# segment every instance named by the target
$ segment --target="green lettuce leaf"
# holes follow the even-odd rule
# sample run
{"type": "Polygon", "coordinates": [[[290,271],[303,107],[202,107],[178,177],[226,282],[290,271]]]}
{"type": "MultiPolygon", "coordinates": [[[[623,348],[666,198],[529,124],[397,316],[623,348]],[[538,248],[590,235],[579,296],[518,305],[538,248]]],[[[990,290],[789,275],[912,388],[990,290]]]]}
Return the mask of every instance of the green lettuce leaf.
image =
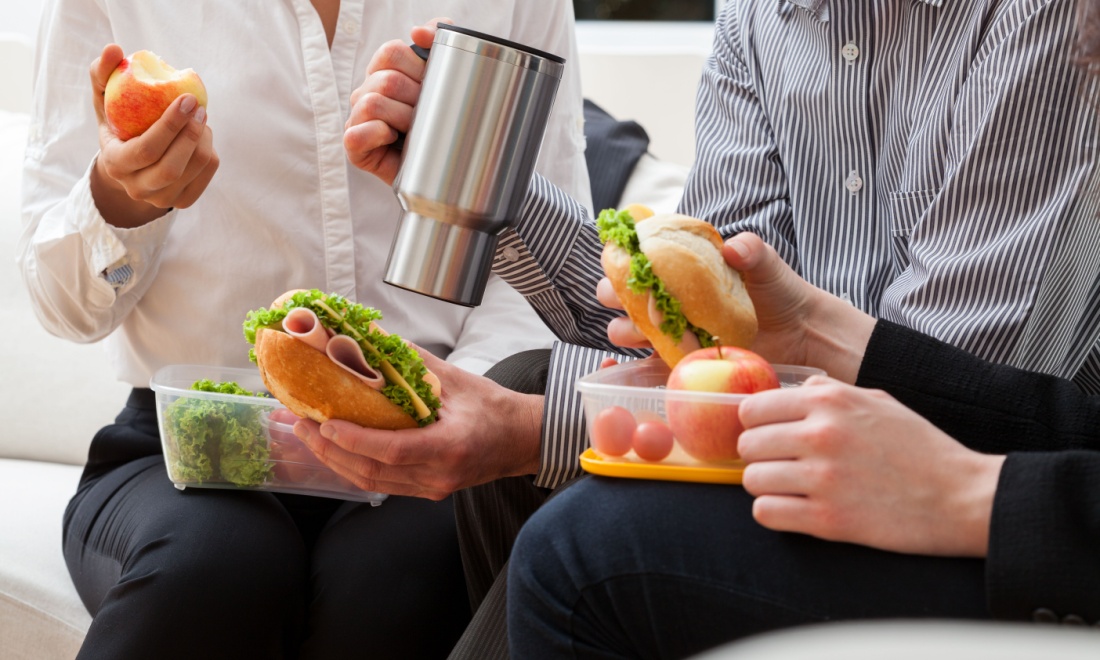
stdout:
{"type": "MultiPolygon", "coordinates": [[[[165,430],[168,437],[169,467],[176,481],[200,483],[221,479],[242,486],[259,486],[270,477],[273,465],[270,459],[266,436],[260,420],[264,408],[232,402],[214,401],[184,397],[171,402],[165,409],[165,430]]],[[[206,379],[192,383],[191,390],[237,395],[268,397],[266,393],[248,391],[234,382],[217,383],[206,379]]]]}

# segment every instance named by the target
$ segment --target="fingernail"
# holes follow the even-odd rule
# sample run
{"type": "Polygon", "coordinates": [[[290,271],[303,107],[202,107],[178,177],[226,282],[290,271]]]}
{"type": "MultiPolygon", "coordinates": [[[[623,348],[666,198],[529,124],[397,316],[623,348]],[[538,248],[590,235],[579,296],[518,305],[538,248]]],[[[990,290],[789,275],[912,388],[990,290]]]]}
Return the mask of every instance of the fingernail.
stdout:
{"type": "Polygon", "coordinates": [[[194,121],[200,125],[204,123],[206,118],[206,112],[205,108],[200,106],[193,116],[194,121]]]}
{"type": "Polygon", "coordinates": [[[727,243],[737,254],[740,258],[747,258],[749,255],[749,247],[736,237],[732,237],[727,243]]]}
{"type": "Polygon", "coordinates": [[[310,434],[309,433],[308,429],[306,429],[304,424],[299,423],[295,423],[293,427],[293,432],[298,438],[304,442],[308,440],[310,434]]]}
{"type": "Polygon", "coordinates": [[[193,96],[187,95],[181,102],[180,106],[180,111],[184,114],[190,114],[194,109],[197,104],[197,100],[193,96]]]}
{"type": "Polygon", "coordinates": [[[320,432],[322,436],[331,441],[335,441],[337,438],[337,434],[336,429],[332,426],[327,424],[323,424],[320,428],[320,432]]]}

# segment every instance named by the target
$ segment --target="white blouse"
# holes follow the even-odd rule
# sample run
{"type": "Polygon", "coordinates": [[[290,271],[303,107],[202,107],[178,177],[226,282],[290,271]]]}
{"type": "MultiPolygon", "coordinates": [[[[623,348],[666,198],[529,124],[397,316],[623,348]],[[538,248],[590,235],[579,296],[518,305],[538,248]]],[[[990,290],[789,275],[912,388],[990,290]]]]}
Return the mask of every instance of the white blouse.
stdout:
{"type": "Polygon", "coordinates": [[[341,294],[384,312],[383,326],[477,374],[510,353],[550,345],[553,337],[525,300],[494,274],[480,306],[471,310],[385,285],[381,278],[401,210],[391,187],[349,165],[341,143],[352,90],[362,82],[370,57],[384,41],[409,38],[410,27],[439,16],[450,16],[457,24],[565,56],[567,63],[537,170],[590,207],[587,174],[583,157],[582,104],[570,1],[512,2],[494,0],[382,2],[343,0],[331,51],[320,20],[309,1],[137,3],[120,0],[52,0],[45,8],[36,63],[36,86],[24,181],[24,231],[17,256],[38,317],[52,333],[81,343],[104,339],[121,381],[144,387],[159,366],[176,363],[247,366],[249,348],[240,329],[247,310],[265,306],[289,288],[316,288],[341,294]],[[90,195],[88,171],[99,147],[87,68],[107,43],[118,42],[126,53],[150,49],[177,68],[195,68],[209,91],[208,121],[222,165],[198,202],[131,231],[107,225],[90,195]],[[117,291],[103,274],[120,270],[130,276],[117,291]]]}

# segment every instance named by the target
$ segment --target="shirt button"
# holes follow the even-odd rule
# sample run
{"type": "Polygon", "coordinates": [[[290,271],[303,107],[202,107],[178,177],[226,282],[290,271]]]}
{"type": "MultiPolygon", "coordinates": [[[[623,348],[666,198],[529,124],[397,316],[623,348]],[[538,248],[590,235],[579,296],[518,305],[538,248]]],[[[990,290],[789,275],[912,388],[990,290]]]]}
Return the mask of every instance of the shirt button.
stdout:
{"type": "Polygon", "coordinates": [[[503,259],[509,262],[514,262],[518,260],[520,255],[518,251],[513,247],[509,246],[504,248],[501,255],[503,259]]]}
{"type": "Polygon", "coordinates": [[[1059,620],[1056,614],[1051,610],[1047,608],[1041,608],[1034,610],[1032,617],[1033,621],[1039,623],[1057,623],[1059,620]]]}
{"type": "Polygon", "coordinates": [[[343,29],[346,34],[351,35],[358,33],[359,29],[359,23],[354,20],[349,20],[343,23],[343,29]]]}
{"type": "Polygon", "coordinates": [[[864,183],[862,179],[855,170],[852,170],[845,181],[845,187],[850,193],[855,194],[859,192],[862,188],[864,183]]]}
{"type": "Polygon", "coordinates": [[[842,57],[850,64],[852,64],[859,57],[860,53],[859,47],[853,42],[849,42],[842,47],[841,52],[842,57]]]}

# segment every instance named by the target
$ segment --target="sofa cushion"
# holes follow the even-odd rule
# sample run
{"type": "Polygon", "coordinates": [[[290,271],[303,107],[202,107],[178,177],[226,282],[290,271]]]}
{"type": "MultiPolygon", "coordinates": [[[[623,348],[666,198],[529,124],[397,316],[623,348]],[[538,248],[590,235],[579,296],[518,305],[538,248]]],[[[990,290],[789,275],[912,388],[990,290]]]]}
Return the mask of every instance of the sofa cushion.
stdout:
{"type": "Polygon", "coordinates": [[[13,659],[39,660],[74,657],[91,621],[72,584],[63,559],[61,541],[62,514],[71,494],[75,491],[81,472],[78,466],[0,458],[0,529],[5,530],[0,535],[0,637],[3,649],[0,656],[13,659]]]}
{"type": "Polygon", "coordinates": [[[123,407],[129,388],[116,380],[101,345],[80,345],[54,337],[45,331],[36,319],[15,262],[16,248],[21,230],[20,209],[21,172],[28,121],[27,115],[0,111],[0,283],[0,364],[4,365],[4,374],[0,381],[0,397],[9,413],[0,436],[0,457],[34,459],[76,464],[85,463],[89,443],[96,430],[112,420],[123,407]]]}

